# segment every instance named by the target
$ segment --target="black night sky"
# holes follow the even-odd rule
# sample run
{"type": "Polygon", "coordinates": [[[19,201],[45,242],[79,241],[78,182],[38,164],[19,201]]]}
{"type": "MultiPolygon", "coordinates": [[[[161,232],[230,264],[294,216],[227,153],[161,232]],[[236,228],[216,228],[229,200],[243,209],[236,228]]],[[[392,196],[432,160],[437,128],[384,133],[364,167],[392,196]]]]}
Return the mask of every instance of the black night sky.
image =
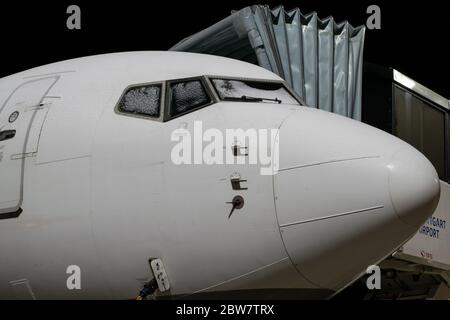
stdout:
{"type": "Polygon", "coordinates": [[[355,26],[366,23],[368,16],[366,9],[371,4],[378,4],[381,9],[381,30],[367,30],[364,55],[365,60],[387,66],[391,66],[444,96],[450,99],[450,10],[443,1],[353,1],[346,0],[260,1],[145,1],[72,1],[25,2],[19,1],[7,4],[0,4],[0,29],[2,41],[2,59],[0,77],[33,67],[70,58],[102,53],[139,50],[166,50],[182,39],[228,16],[232,10],[237,10],[251,4],[268,4],[272,7],[282,4],[288,9],[299,7],[305,13],[316,11],[321,19],[331,15],[338,21],[347,20],[355,26]],[[67,30],[66,25],[66,8],[73,3],[81,7],[81,30],[67,30]]]}

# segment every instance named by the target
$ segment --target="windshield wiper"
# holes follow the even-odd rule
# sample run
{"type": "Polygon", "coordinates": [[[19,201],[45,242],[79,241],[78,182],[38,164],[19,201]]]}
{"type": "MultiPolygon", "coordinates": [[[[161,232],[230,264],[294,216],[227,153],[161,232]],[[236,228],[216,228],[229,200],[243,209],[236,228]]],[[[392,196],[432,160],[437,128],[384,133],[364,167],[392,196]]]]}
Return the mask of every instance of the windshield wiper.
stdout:
{"type": "Polygon", "coordinates": [[[224,97],[223,100],[236,101],[243,101],[254,102],[271,101],[280,104],[283,102],[277,98],[272,99],[272,98],[255,97],[243,95],[244,96],[238,97],[224,97]]]}

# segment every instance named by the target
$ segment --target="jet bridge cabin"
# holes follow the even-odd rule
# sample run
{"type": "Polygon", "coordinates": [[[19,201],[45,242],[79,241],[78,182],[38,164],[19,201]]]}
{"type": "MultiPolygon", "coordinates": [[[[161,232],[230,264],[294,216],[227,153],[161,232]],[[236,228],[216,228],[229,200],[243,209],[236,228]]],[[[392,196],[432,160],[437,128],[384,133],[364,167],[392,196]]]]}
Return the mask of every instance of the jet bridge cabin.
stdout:
{"type": "Polygon", "coordinates": [[[420,299],[427,298],[450,299],[450,232],[447,227],[450,216],[450,125],[449,121],[450,107],[450,101],[396,70],[373,64],[365,63],[364,75],[362,121],[390,133],[407,142],[423,153],[434,166],[441,180],[441,192],[439,204],[433,215],[420,228],[416,235],[409,240],[393,257],[382,262],[381,267],[385,273],[383,290],[376,290],[367,293],[366,298],[396,298],[420,299]]]}
{"type": "Polygon", "coordinates": [[[365,69],[362,121],[392,134],[407,142],[423,153],[434,165],[441,180],[450,183],[450,132],[449,121],[450,107],[449,100],[441,96],[394,69],[367,63],[365,69]]]}

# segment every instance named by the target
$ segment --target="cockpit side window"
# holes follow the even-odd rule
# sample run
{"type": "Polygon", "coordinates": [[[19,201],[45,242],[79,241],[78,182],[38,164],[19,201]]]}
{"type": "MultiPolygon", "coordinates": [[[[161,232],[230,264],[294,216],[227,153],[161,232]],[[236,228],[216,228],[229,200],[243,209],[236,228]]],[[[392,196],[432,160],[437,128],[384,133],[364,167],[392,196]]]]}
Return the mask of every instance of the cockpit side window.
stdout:
{"type": "Polygon", "coordinates": [[[170,106],[169,115],[171,118],[179,116],[203,107],[212,103],[212,100],[205,87],[204,82],[200,79],[185,79],[187,80],[173,81],[169,83],[169,96],[170,106]]]}
{"type": "Polygon", "coordinates": [[[141,116],[156,118],[158,118],[160,114],[162,84],[152,84],[150,85],[142,85],[130,87],[123,95],[119,103],[118,108],[119,111],[124,113],[141,116]]]}

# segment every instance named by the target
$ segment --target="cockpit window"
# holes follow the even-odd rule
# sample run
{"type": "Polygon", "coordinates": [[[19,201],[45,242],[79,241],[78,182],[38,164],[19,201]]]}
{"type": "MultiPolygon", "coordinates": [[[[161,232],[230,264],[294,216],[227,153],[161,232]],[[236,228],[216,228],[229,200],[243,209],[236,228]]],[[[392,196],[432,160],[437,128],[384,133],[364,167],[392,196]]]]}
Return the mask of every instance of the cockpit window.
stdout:
{"type": "Polygon", "coordinates": [[[119,110],[122,112],[138,115],[141,115],[153,117],[159,117],[160,112],[161,96],[161,84],[154,84],[152,85],[136,86],[128,89],[123,96],[119,104],[119,110]]]}
{"type": "Polygon", "coordinates": [[[299,105],[299,103],[291,93],[285,88],[284,84],[280,82],[258,81],[252,80],[218,79],[211,79],[212,82],[221,100],[235,101],[254,102],[277,103],[299,105]]]}
{"type": "Polygon", "coordinates": [[[202,81],[198,79],[193,80],[187,80],[179,82],[170,82],[170,113],[171,117],[186,113],[194,109],[197,109],[206,105],[210,103],[211,99],[206,91],[202,81]]]}

